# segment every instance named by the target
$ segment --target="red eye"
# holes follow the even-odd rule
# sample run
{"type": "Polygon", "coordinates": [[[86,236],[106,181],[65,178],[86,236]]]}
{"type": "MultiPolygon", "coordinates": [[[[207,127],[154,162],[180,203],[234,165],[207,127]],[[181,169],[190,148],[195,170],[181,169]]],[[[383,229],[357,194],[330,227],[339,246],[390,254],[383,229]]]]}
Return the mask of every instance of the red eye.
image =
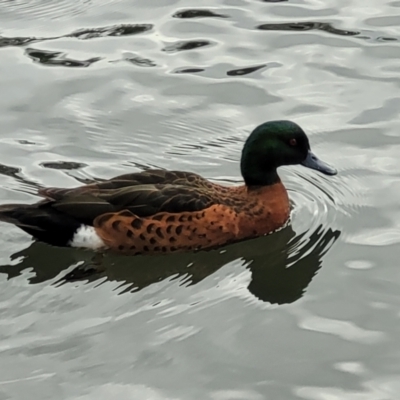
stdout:
{"type": "Polygon", "coordinates": [[[297,144],[297,140],[295,138],[291,138],[293,139],[290,139],[289,144],[292,146],[296,146],[297,144]]]}

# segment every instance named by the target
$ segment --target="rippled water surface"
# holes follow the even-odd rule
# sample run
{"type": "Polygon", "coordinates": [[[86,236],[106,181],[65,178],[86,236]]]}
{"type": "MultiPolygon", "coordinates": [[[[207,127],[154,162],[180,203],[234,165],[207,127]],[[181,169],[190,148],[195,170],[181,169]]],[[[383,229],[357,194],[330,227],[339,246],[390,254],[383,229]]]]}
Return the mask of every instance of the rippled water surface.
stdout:
{"type": "Polygon", "coordinates": [[[155,167],[193,171],[226,185],[240,182],[239,159],[244,139],[256,124],[271,119],[292,119],[307,131],[315,153],[338,168],[340,174],[331,178],[300,167],[281,168],[280,173],[293,201],[292,224],[277,234],[207,252],[159,257],[127,257],[108,255],[100,260],[88,251],[55,248],[35,242],[13,226],[1,224],[0,261],[0,399],[86,399],[337,400],[398,400],[400,391],[400,270],[398,264],[400,256],[400,1],[381,0],[297,0],[281,1],[241,0],[165,1],[131,0],[0,0],[0,203],[37,201],[36,191],[39,186],[73,186],[91,180],[155,167]]]}

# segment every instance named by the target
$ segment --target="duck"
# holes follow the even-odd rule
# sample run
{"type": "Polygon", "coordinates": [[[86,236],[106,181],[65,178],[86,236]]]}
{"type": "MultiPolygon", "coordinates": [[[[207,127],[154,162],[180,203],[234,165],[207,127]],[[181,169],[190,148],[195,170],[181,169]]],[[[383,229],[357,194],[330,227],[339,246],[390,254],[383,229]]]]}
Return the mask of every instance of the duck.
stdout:
{"type": "Polygon", "coordinates": [[[290,218],[290,203],[288,193],[277,172],[278,167],[299,164],[327,175],[336,175],[336,169],[319,159],[311,150],[308,137],[300,126],[289,120],[263,122],[251,132],[244,144],[241,155],[240,166],[243,183],[233,186],[220,185],[192,172],[153,169],[121,175],[110,179],[73,188],[40,188],[37,194],[43,199],[33,204],[0,204],[0,221],[13,224],[37,240],[54,246],[86,248],[97,252],[109,250],[130,255],[147,254],[157,254],[208,249],[273,233],[285,226],[290,218]]]}

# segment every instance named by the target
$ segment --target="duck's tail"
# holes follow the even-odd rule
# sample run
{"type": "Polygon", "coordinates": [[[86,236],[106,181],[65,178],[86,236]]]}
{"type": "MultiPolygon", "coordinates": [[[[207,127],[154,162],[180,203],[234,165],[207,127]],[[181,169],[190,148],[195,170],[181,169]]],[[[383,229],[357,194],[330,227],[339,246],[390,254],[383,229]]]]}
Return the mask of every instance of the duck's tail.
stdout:
{"type": "Polygon", "coordinates": [[[81,223],[71,217],[56,210],[52,207],[50,202],[44,202],[31,205],[21,204],[6,204],[0,206],[0,221],[12,224],[18,227],[38,240],[57,246],[66,246],[70,243],[76,232],[80,227],[81,223]]]}

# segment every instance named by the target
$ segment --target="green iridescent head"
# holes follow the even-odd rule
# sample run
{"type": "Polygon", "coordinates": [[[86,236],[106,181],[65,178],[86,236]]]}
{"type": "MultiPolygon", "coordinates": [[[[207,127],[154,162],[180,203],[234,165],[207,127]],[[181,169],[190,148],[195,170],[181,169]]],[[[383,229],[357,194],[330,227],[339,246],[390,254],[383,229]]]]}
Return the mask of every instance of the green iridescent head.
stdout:
{"type": "Polygon", "coordinates": [[[277,168],[281,166],[288,165],[300,164],[306,167],[317,170],[328,175],[334,175],[338,172],[332,167],[320,160],[311,152],[308,138],[300,126],[290,121],[272,121],[264,123],[255,128],[248,138],[243,148],[241,162],[241,172],[247,186],[256,186],[269,185],[280,181],[277,172],[277,168]]]}

